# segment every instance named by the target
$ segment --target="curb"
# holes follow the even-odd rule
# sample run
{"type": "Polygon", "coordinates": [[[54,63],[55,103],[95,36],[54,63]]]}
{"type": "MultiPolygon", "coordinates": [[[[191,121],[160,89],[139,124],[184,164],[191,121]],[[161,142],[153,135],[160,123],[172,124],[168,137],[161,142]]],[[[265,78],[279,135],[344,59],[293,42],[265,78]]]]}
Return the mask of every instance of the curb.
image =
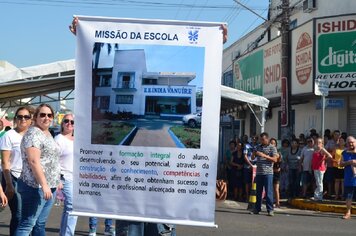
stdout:
{"type": "MultiPolygon", "coordinates": [[[[293,206],[299,209],[306,210],[310,210],[324,212],[341,213],[345,213],[346,211],[346,205],[339,205],[326,202],[323,202],[319,203],[311,200],[305,199],[292,199],[290,203],[293,206]]],[[[356,214],[356,206],[354,205],[353,205],[351,210],[352,214],[356,214]]]]}
{"type": "Polygon", "coordinates": [[[132,141],[134,137],[135,136],[138,129],[137,125],[136,127],[135,125],[134,127],[130,132],[130,133],[125,136],[123,140],[118,144],[120,145],[129,145],[132,141]]]}
{"type": "Polygon", "coordinates": [[[168,132],[176,145],[178,148],[186,148],[185,146],[180,140],[174,133],[171,129],[171,126],[168,130],[168,132]]]}

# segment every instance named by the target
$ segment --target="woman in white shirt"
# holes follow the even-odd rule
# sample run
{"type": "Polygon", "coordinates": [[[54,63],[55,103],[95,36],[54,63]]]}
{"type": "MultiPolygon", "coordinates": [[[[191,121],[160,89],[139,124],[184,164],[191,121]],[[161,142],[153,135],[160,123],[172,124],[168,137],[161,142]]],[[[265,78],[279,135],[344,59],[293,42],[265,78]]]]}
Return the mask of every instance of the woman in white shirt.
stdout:
{"type": "Polygon", "coordinates": [[[56,136],[55,139],[60,148],[60,155],[61,181],[63,185],[62,190],[64,197],[64,207],[62,215],[60,231],[60,236],[69,235],[74,235],[77,220],[77,216],[74,216],[69,214],[73,209],[72,205],[73,191],[73,144],[74,136],[73,138],[74,126],[74,116],[71,114],[66,114],[63,118],[61,124],[61,133],[56,136]]]}
{"type": "Polygon", "coordinates": [[[19,221],[21,217],[21,197],[17,190],[17,182],[22,170],[22,161],[20,145],[24,134],[28,129],[31,124],[32,118],[32,109],[29,107],[21,107],[16,110],[14,118],[15,128],[5,133],[1,140],[1,150],[2,158],[1,163],[3,171],[3,178],[2,182],[3,188],[8,199],[8,203],[11,211],[11,218],[9,230],[10,235],[14,235],[16,229],[19,221]]]}

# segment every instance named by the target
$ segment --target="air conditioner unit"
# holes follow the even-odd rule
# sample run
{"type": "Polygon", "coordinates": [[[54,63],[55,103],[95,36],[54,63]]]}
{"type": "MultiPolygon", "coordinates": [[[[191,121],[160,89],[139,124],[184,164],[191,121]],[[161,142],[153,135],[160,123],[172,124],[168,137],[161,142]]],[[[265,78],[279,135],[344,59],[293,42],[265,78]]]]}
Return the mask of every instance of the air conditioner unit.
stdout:
{"type": "Polygon", "coordinates": [[[309,13],[315,10],[316,8],[316,0],[304,0],[303,3],[303,12],[305,13],[309,13]]]}

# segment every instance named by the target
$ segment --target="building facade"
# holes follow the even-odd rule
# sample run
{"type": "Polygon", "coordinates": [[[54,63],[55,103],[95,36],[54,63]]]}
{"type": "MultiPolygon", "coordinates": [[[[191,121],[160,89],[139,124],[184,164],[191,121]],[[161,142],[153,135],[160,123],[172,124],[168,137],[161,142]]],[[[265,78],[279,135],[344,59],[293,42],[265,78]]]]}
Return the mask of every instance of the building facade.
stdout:
{"type": "Polygon", "coordinates": [[[108,111],[113,113],[122,112],[131,112],[136,115],[141,116],[156,116],[174,118],[179,118],[184,115],[196,112],[196,85],[188,85],[196,77],[195,73],[181,72],[147,72],[145,51],[142,48],[137,50],[118,50],[115,52],[113,68],[102,68],[97,71],[95,90],[95,107],[102,112],[108,111]]]}
{"type": "MultiPolygon", "coordinates": [[[[298,135],[302,133],[307,135],[312,127],[321,133],[322,122],[321,109],[321,97],[315,95],[315,91],[318,87],[316,83],[320,80],[328,84],[329,95],[326,97],[325,128],[332,130],[338,129],[352,135],[356,135],[356,41],[356,15],[354,11],[356,4],[354,0],[336,1],[306,0],[302,1],[290,0],[289,59],[289,82],[291,110],[289,110],[289,123],[292,133],[298,135]]],[[[248,92],[264,96],[271,101],[270,107],[266,113],[265,131],[274,137],[281,138],[281,98],[285,92],[281,77],[281,39],[279,30],[281,18],[281,1],[270,0],[269,21],[258,27],[224,50],[222,83],[248,92]]],[[[250,116],[250,112],[245,110],[244,128],[246,134],[252,135],[260,132],[258,123],[250,116]]]]}

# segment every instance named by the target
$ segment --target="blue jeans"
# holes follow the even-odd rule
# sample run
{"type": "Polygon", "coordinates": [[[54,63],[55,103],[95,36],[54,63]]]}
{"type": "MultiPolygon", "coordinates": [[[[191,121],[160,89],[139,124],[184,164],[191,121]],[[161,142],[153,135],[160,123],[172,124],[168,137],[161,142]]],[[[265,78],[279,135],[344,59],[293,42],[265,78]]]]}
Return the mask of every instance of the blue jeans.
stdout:
{"type": "Polygon", "coordinates": [[[42,189],[38,188],[34,188],[29,186],[20,179],[18,181],[18,190],[21,196],[22,202],[22,216],[15,233],[16,236],[29,236],[32,230],[32,235],[41,236],[45,236],[45,225],[50,212],[52,207],[54,203],[55,196],[55,192],[56,188],[51,188],[53,195],[51,199],[45,201],[42,189]]]}
{"type": "Polygon", "coordinates": [[[273,210],[273,174],[269,174],[271,175],[256,175],[256,200],[255,211],[260,213],[261,209],[262,199],[263,188],[265,188],[266,196],[266,207],[268,212],[274,211],[273,210]]]}
{"type": "MultiPolygon", "coordinates": [[[[9,230],[10,232],[10,236],[13,236],[20,220],[21,218],[21,196],[18,192],[18,179],[11,175],[12,181],[13,186],[15,191],[14,195],[12,199],[8,201],[8,204],[11,211],[11,217],[9,230]]],[[[2,182],[3,189],[5,192],[6,188],[6,182],[4,177],[3,175],[2,182]]]]}
{"type": "Polygon", "coordinates": [[[116,235],[119,236],[176,236],[176,232],[175,225],[167,224],[161,224],[149,223],[139,222],[127,221],[117,220],[116,223],[116,235]]]}
{"type": "MultiPolygon", "coordinates": [[[[97,218],[95,217],[90,217],[89,220],[89,227],[90,229],[97,228],[97,218]]],[[[105,219],[105,231],[108,231],[112,226],[112,219],[105,219]]]]}
{"type": "Polygon", "coordinates": [[[315,200],[323,200],[323,179],[325,171],[314,170],[314,176],[316,183],[316,188],[314,192],[314,196],[315,200]]]}
{"type": "Polygon", "coordinates": [[[63,186],[62,192],[64,196],[64,206],[61,220],[60,231],[60,236],[63,236],[74,235],[77,221],[77,216],[70,215],[70,213],[73,209],[72,202],[73,204],[73,184],[72,180],[65,179],[64,177],[61,177],[61,179],[63,186]]]}

